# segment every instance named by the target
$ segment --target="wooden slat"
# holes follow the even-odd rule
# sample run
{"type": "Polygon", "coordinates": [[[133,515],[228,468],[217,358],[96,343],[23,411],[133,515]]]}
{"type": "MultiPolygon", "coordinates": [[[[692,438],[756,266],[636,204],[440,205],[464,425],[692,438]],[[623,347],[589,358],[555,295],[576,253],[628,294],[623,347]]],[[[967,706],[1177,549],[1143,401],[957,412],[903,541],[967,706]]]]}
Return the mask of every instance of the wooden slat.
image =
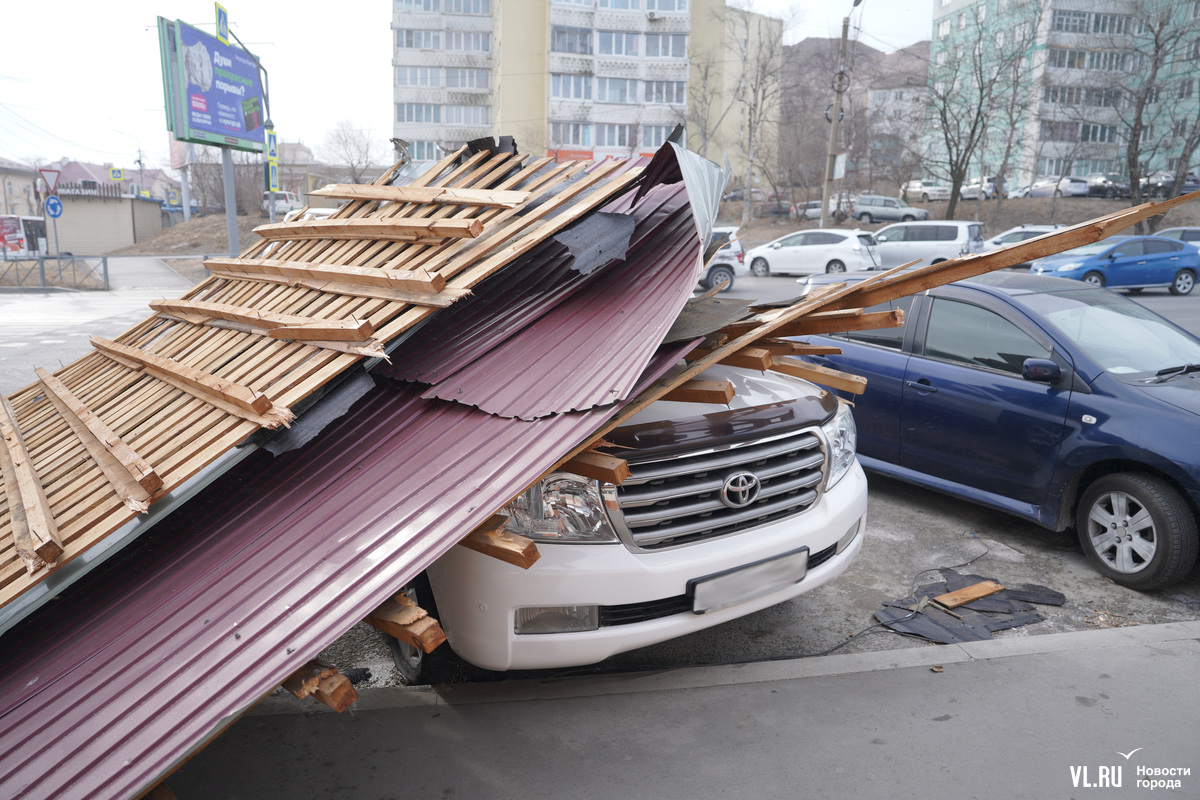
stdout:
{"type": "Polygon", "coordinates": [[[437,242],[444,239],[465,239],[478,237],[483,231],[482,223],[474,219],[437,219],[427,220],[407,218],[399,218],[390,220],[378,218],[354,218],[350,219],[318,219],[295,222],[268,224],[257,227],[253,230],[266,240],[353,239],[379,239],[392,241],[437,242]]]}
{"type": "Polygon", "coordinates": [[[157,311],[182,315],[195,315],[205,319],[221,319],[241,323],[263,329],[273,338],[364,342],[374,333],[374,326],[368,321],[337,319],[315,319],[301,315],[277,313],[223,303],[186,300],[163,300],[150,302],[150,307],[157,311]]]}
{"type": "Polygon", "coordinates": [[[933,598],[932,601],[946,608],[955,608],[1002,591],[1005,587],[991,580],[986,580],[962,588],[953,592],[943,594],[933,598]]]}
{"type": "Polygon", "coordinates": [[[866,378],[841,371],[801,361],[787,357],[777,356],[773,358],[771,369],[775,371],[804,379],[820,385],[849,392],[858,396],[864,392],[867,384],[866,378]]]}
{"type": "Polygon", "coordinates": [[[357,694],[350,682],[337,668],[319,659],[313,659],[283,681],[281,685],[299,699],[311,696],[339,713],[349,708],[357,698],[357,694]]]}
{"type": "Polygon", "coordinates": [[[229,410],[238,409],[243,417],[269,427],[290,423],[294,417],[287,408],[275,408],[268,397],[249,388],[175,361],[98,337],[91,337],[90,342],[101,352],[118,356],[142,365],[145,369],[156,377],[167,381],[205,401],[229,410]]]}
{"type": "Polygon", "coordinates": [[[846,316],[840,316],[835,313],[827,316],[815,314],[793,320],[775,331],[779,335],[809,335],[897,327],[903,326],[904,312],[900,308],[887,311],[853,314],[846,316]]]}
{"type": "Polygon", "coordinates": [[[579,454],[567,461],[563,462],[556,468],[616,485],[620,485],[632,475],[627,462],[623,459],[613,456],[593,451],[588,451],[579,454]]]}
{"type": "Polygon", "coordinates": [[[382,604],[370,613],[365,621],[373,627],[428,654],[447,640],[439,622],[404,594],[400,594],[382,604]]]}
{"type": "Polygon", "coordinates": [[[7,399],[0,397],[0,452],[0,468],[3,474],[14,545],[30,573],[40,569],[39,561],[52,566],[63,552],[63,543],[43,487],[23,442],[15,413],[7,399]]]}
{"type": "Polygon", "coordinates": [[[341,295],[376,299],[397,303],[435,307],[446,307],[470,294],[470,290],[464,289],[448,288],[436,293],[415,292],[405,289],[306,278],[261,274],[228,272],[221,270],[211,270],[214,276],[225,279],[276,283],[303,288],[314,291],[337,293],[341,295]]]}
{"type": "MultiPolygon", "coordinates": [[[[747,347],[740,350],[730,350],[718,362],[726,365],[761,371],[767,371],[771,365],[771,354],[767,350],[753,347],[747,347]]],[[[690,362],[708,357],[713,351],[699,347],[687,353],[686,357],[690,362]]]]}
{"type": "Polygon", "coordinates": [[[125,504],[138,513],[146,511],[152,494],[162,488],[163,480],[154,469],[70,391],[61,381],[44,369],[38,367],[36,372],[47,392],[47,396],[104,473],[125,504]]]}
{"type": "Polygon", "coordinates": [[[214,272],[243,273],[249,275],[271,275],[344,284],[402,289],[415,293],[437,294],[446,288],[446,278],[421,269],[404,271],[309,262],[300,262],[281,259],[243,259],[213,258],[205,262],[205,267],[214,272]]]}
{"type": "Polygon", "coordinates": [[[717,404],[728,404],[736,394],[733,385],[730,381],[720,380],[703,380],[697,379],[688,381],[665,394],[661,399],[668,401],[717,404]]]}
{"type": "Polygon", "coordinates": [[[753,346],[767,350],[774,356],[831,355],[840,354],[842,351],[840,347],[833,345],[814,345],[806,343],[786,341],[768,338],[754,342],[753,346]]]}
{"type": "Polygon", "coordinates": [[[502,528],[508,517],[494,514],[491,518],[459,541],[458,545],[493,557],[524,569],[530,568],[540,557],[535,543],[530,539],[507,532],[502,528]]]}
{"type": "Polygon", "coordinates": [[[531,193],[523,191],[505,191],[434,187],[390,186],[355,184],[332,184],[309,192],[310,195],[331,198],[370,201],[380,201],[421,204],[446,204],[487,207],[512,208],[528,200],[531,193]]]}

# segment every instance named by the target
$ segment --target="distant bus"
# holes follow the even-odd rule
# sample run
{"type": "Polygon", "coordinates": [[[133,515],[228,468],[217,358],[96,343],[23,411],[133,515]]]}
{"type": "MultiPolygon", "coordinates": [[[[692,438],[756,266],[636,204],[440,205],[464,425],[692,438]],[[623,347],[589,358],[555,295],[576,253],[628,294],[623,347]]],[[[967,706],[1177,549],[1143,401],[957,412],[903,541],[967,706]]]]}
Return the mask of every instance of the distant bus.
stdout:
{"type": "Polygon", "coordinates": [[[0,251],[5,259],[29,258],[48,254],[45,218],[24,216],[0,215],[0,251]]]}

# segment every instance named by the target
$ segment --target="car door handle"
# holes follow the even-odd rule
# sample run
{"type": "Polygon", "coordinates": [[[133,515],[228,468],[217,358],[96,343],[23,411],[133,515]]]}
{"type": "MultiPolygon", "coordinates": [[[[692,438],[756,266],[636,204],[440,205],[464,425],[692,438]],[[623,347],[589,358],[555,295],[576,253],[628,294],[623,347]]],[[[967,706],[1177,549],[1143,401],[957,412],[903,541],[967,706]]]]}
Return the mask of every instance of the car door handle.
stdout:
{"type": "Polygon", "coordinates": [[[936,387],[932,386],[928,379],[922,379],[918,381],[906,380],[906,385],[921,393],[928,394],[936,393],[938,390],[936,387]]]}

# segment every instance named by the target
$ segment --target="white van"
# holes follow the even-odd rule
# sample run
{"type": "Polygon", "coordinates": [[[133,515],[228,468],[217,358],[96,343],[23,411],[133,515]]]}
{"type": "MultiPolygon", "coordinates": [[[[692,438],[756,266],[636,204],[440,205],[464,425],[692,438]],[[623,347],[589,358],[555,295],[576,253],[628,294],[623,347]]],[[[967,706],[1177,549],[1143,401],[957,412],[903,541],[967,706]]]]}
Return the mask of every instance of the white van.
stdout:
{"type": "Polygon", "coordinates": [[[931,264],[983,250],[982,227],[978,222],[940,220],[902,222],[884,227],[874,234],[881,268],[888,268],[914,261],[931,264]]]}
{"type": "MultiPolygon", "coordinates": [[[[275,211],[276,215],[283,215],[291,211],[302,208],[304,204],[295,192],[278,191],[274,193],[275,201],[275,211]]],[[[264,213],[270,213],[270,192],[264,190],[262,198],[262,209],[264,213]]]]}

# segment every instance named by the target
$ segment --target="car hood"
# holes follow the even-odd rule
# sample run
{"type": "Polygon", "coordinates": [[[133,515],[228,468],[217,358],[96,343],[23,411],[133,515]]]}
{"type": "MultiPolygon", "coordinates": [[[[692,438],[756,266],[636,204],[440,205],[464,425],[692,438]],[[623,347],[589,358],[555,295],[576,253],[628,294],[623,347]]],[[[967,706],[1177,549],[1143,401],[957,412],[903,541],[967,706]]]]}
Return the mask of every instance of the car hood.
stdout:
{"type": "Polygon", "coordinates": [[[1147,395],[1177,407],[1190,413],[1200,415],[1200,374],[1191,374],[1169,379],[1162,383],[1140,385],[1138,388],[1147,395]]]}

